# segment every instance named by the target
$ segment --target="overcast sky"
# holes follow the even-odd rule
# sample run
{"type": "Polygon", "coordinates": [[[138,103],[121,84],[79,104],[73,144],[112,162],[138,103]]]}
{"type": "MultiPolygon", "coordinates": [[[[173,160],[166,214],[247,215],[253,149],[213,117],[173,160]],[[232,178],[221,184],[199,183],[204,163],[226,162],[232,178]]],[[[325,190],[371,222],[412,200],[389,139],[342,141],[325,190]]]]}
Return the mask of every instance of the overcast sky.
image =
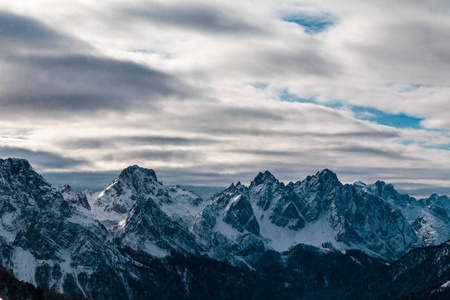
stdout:
{"type": "Polygon", "coordinates": [[[124,1],[0,0],[0,157],[26,157],[38,172],[56,185],[67,183],[75,187],[104,188],[124,167],[135,164],[154,169],[164,184],[226,186],[236,180],[247,184],[260,171],[269,170],[281,181],[296,181],[325,168],[333,170],[342,182],[364,181],[371,184],[379,179],[392,183],[400,190],[418,196],[432,193],[450,194],[450,4],[448,0],[374,1],[344,0],[284,1],[146,1],[134,0],[124,1]]]}

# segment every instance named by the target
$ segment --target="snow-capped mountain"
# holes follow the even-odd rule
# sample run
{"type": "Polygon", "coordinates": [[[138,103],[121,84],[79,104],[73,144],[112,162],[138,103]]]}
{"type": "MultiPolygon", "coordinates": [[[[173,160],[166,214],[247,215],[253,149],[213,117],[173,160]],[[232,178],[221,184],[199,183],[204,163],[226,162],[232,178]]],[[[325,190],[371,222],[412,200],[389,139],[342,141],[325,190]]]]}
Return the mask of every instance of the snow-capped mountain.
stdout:
{"type": "Polygon", "coordinates": [[[263,252],[268,249],[280,252],[285,251],[298,244],[306,244],[318,247],[342,250],[359,249],[370,255],[389,260],[397,259],[410,250],[424,245],[406,218],[387,201],[373,193],[351,185],[342,185],[334,173],[328,170],[324,170],[299,182],[286,185],[280,182],[269,172],[259,173],[248,188],[240,184],[233,185],[209,199],[206,207],[198,217],[194,226],[205,244],[226,246],[223,252],[230,254],[230,249],[239,249],[230,255],[239,256],[253,255],[257,252],[263,252]]]}
{"type": "Polygon", "coordinates": [[[355,286],[364,278],[363,274],[379,269],[388,261],[394,261],[409,251],[418,247],[437,244],[450,238],[450,205],[447,197],[434,195],[427,199],[419,200],[397,193],[391,185],[379,182],[369,186],[361,182],[343,185],[334,173],[326,169],[302,181],[286,184],[279,181],[269,172],[259,173],[249,186],[234,184],[206,200],[178,186],[165,186],[158,180],[154,171],[136,166],[127,167],[105,190],[98,192],[87,190],[75,192],[69,186],[53,187],[34,171],[26,160],[18,159],[0,160],[0,264],[10,270],[20,279],[51,290],[89,299],[183,299],[207,298],[230,299],[233,293],[260,295],[260,299],[307,299],[319,294],[324,300],[347,296],[352,290],[343,288],[346,284],[355,286]],[[355,276],[337,276],[339,268],[351,270],[355,276]],[[316,262],[313,266],[302,261],[302,257],[308,257],[316,262]],[[267,273],[269,269],[277,270],[277,276],[267,273]],[[256,286],[267,288],[260,294],[256,286]],[[306,289],[307,280],[315,283],[306,289]]]}
{"type": "Polygon", "coordinates": [[[392,184],[388,184],[378,180],[375,184],[369,185],[360,182],[353,184],[357,189],[364,193],[370,193],[382,199],[394,209],[402,214],[411,226],[418,237],[428,246],[441,244],[450,239],[450,199],[446,196],[439,196],[434,194],[427,198],[418,200],[405,194],[399,194],[394,188],[392,184]]]}

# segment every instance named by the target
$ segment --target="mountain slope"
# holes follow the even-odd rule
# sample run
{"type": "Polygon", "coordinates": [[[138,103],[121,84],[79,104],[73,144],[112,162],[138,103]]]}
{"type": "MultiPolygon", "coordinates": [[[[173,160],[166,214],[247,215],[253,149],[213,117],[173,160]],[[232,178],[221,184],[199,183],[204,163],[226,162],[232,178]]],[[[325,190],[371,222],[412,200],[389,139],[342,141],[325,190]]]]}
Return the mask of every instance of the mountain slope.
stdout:
{"type": "Polygon", "coordinates": [[[362,283],[360,288],[355,291],[352,296],[353,299],[400,299],[404,298],[413,299],[447,299],[446,296],[450,295],[450,241],[440,245],[414,249],[399,260],[395,262],[388,268],[380,272],[376,272],[369,277],[362,283]]]}
{"type": "Polygon", "coordinates": [[[332,171],[325,170],[302,181],[285,185],[277,180],[270,172],[259,173],[248,188],[240,184],[233,185],[209,199],[206,207],[198,217],[194,226],[205,246],[216,249],[215,244],[223,246],[218,256],[222,256],[224,252],[243,257],[249,252],[253,254],[266,250],[286,251],[293,246],[301,243],[315,246],[342,250],[359,249],[371,255],[390,260],[397,259],[411,249],[424,245],[402,213],[391,206],[388,201],[372,193],[357,188],[353,185],[342,185],[332,171]]]}
{"type": "Polygon", "coordinates": [[[368,273],[384,271],[387,261],[394,261],[413,249],[449,239],[450,226],[448,198],[435,195],[419,200],[397,193],[393,187],[382,182],[369,185],[358,182],[354,184],[342,184],[334,173],[326,169],[302,181],[286,184],[279,181],[268,171],[259,173],[249,186],[234,184],[205,201],[201,197],[178,186],[167,187],[158,181],[155,171],[135,166],[127,167],[107,188],[99,192],[88,190],[76,193],[69,186],[53,187],[34,171],[25,159],[0,159],[0,262],[18,278],[47,289],[89,299],[190,299],[206,298],[229,299],[241,295],[261,299],[334,299],[347,297],[368,273]]]}
{"type": "Polygon", "coordinates": [[[43,289],[42,288],[33,286],[32,284],[20,281],[14,277],[11,273],[2,267],[0,267],[0,295],[1,299],[6,300],[24,299],[37,300],[61,300],[80,299],[78,298],[73,298],[68,295],[63,295],[43,289]]]}

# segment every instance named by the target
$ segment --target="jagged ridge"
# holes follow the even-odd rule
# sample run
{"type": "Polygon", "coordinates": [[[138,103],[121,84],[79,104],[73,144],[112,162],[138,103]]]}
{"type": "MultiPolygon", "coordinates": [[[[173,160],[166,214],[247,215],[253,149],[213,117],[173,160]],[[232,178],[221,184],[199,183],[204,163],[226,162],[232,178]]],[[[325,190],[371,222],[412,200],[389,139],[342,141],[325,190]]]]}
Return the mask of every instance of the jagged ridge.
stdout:
{"type": "MultiPolygon", "coordinates": [[[[178,187],[166,187],[158,180],[154,171],[136,166],[129,166],[102,192],[89,191],[75,192],[68,186],[54,188],[33,170],[27,161],[18,159],[0,160],[0,197],[0,262],[21,279],[53,290],[91,299],[143,298],[150,290],[155,298],[164,294],[165,282],[171,277],[173,287],[181,288],[172,295],[174,299],[183,295],[188,298],[197,275],[196,267],[173,264],[173,258],[192,257],[201,258],[207,265],[219,260],[233,268],[260,270],[265,265],[278,266],[284,277],[273,289],[279,291],[292,284],[293,277],[284,272],[293,266],[276,263],[272,259],[283,261],[303,244],[312,245],[318,255],[331,255],[352,249],[358,249],[373,257],[372,262],[384,263],[382,259],[395,260],[413,248],[449,239],[449,198],[434,196],[419,200],[397,193],[393,187],[383,182],[367,185],[361,182],[343,185],[332,171],[326,169],[302,181],[286,184],[279,181],[268,171],[258,174],[248,187],[238,182],[204,202],[198,195],[178,187]]],[[[338,278],[330,277],[316,286],[317,290],[337,284],[338,278]]],[[[345,254],[341,267],[348,266],[350,257],[345,254]]],[[[337,295],[336,289],[321,297],[337,295]]],[[[268,275],[260,274],[254,280],[262,280],[268,275]]],[[[372,264],[364,264],[363,270],[373,268],[372,264]]],[[[302,293],[315,293],[313,289],[302,293]]]]}

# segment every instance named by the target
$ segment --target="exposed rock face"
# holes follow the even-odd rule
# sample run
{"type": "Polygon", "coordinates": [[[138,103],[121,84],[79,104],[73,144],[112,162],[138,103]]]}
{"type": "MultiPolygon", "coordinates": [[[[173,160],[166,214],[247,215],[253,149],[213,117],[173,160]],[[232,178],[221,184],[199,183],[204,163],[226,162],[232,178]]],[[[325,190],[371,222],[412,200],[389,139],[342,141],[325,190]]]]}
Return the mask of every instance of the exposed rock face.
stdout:
{"type": "Polygon", "coordinates": [[[159,182],[154,171],[136,166],[129,166],[102,192],[89,191],[75,192],[69,186],[53,187],[34,171],[26,160],[9,159],[0,161],[0,263],[21,279],[48,289],[90,299],[144,299],[150,296],[155,299],[194,299],[213,295],[218,299],[232,299],[229,287],[251,296],[250,287],[262,298],[297,299],[319,298],[324,299],[342,298],[352,291],[341,288],[344,283],[354,285],[364,278],[363,274],[383,267],[384,260],[393,261],[414,248],[437,243],[450,238],[450,204],[447,197],[433,195],[429,198],[419,200],[397,193],[393,187],[380,181],[370,186],[360,182],[350,185],[342,185],[334,173],[326,169],[299,182],[286,184],[280,182],[269,172],[259,173],[249,186],[234,184],[205,201],[197,195],[178,186],[168,187],[159,182]],[[356,277],[340,278],[338,268],[352,269],[356,277]],[[198,278],[207,278],[218,280],[224,284],[202,283],[198,278]],[[302,259],[315,259],[313,266],[302,259]],[[259,293],[259,285],[266,287],[266,291],[259,293]],[[268,269],[276,270],[275,274],[269,276],[268,269]],[[214,268],[222,269],[224,274],[217,273],[214,268]]]}
{"type": "Polygon", "coordinates": [[[146,290],[153,288],[158,282],[158,276],[152,283],[137,281],[144,273],[149,277],[150,272],[122,253],[122,249],[134,246],[135,251],[141,251],[150,257],[165,256],[174,250],[195,253],[199,252],[194,236],[187,229],[189,209],[198,209],[199,197],[193,193],[184,191],[180,188],[165,188],[158,182],[153,171],[134,166],[126,169],[108,188],[100,193],[86,191],[79,193],[73,191],[67,186],[54,188],[32,169],[27,161],[18,159],[0,160],[0,220],[0,263],[9,269],[20,279],[46,288],[80,297],[94,299],[122,299],[127,296],[138,300],[136,287],[146,290]],[[170,217],[160,209],[174,210],[170,217]],[[177,206],[185,206],[185,210],[177,211],[177,206]],[[172,217],[179,222],[172,221],[172,217]]]}
{"type": "Polygon", "coordinates": [[[390,260],[397,259],[411,249],[424,245],[400,210],[373,192],[350,185],[342,185],[334,173],[326,169],[302,181],[285,185],[281,183],[269,172],[259,173],[249,187],[233,185],[210,199],[207,206],[197,220],[196,232],[209,231],[199,236],[213,237],[208,243],[215,245],[214,236],[229,239],[225,244],[230,246],[227,252],[233,251],[239,243],[242,249],[242,238],[251,234],[253,243],[258,240],[268,249],[284,251],[297,244],[302,243],[320,247],[324,244],[329,245],[336,249],[360,249],[371,255],[390,260]]]}

